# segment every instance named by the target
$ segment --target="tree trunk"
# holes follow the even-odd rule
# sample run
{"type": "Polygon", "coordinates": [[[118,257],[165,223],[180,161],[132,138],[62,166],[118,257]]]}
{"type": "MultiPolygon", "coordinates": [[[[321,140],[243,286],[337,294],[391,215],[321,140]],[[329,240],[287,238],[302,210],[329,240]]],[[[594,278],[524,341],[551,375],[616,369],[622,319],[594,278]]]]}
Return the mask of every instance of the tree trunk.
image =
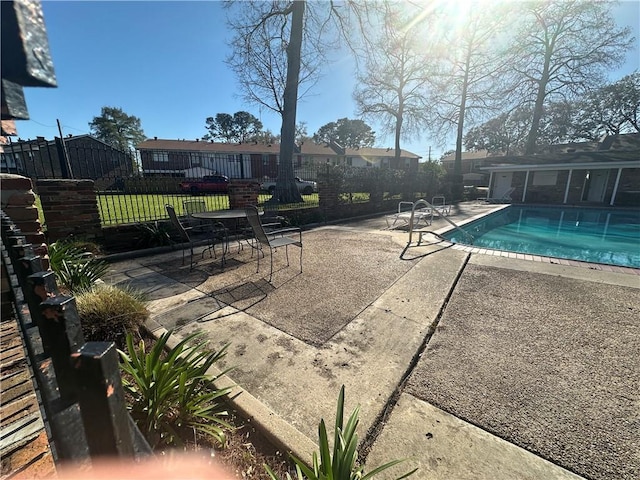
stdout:
{"type": "Polygon", "coordinates": [[[296,126],[296,116],[299,76],[301,61],[301,50],[303,35],[305,0],[294,0],[292,6],[292,18],[291,31],[287,53],[287,76],[283,100],[284,102],[282,117],[280,156],[276,186],[273,200],[282,203],[302,203],[303,199],[294,180],[293,160],[296,126]]]}
{"type": "Polygon", "coordinates": [[[471,42],[470,44],[467,53],[460,103],[458,118],[456,145],[454,164],[454,171],[452,189],[453,201],[457,202],[462,200],[463,187],[462,164],[462,148],[464,128],[464,123],[468,90],[469,73],[471,58],[471,42]]]}
{"type": "Polygon", "coordinates": [[[394,156],[396,164],[394,168],[398,169],[400,166],[401,150],[400,139],[403,121],[403,105],[401,100],[400,102],[398,112],[398,117],[396,118],[395,139],[395,147],[394,156]]]}
{"type": "Polygon", "coordinates": [[[540,121],[543,114],[544,103],[546,96],[546,90],[549,79],[549,72],[552,49],[547,46],[545,54],[545,61],[542,74],[538,83],[538,89],[532,119],[531,127],[527,139],[525,147],[525,154],[530,155],[535,153],[540,121]]]}

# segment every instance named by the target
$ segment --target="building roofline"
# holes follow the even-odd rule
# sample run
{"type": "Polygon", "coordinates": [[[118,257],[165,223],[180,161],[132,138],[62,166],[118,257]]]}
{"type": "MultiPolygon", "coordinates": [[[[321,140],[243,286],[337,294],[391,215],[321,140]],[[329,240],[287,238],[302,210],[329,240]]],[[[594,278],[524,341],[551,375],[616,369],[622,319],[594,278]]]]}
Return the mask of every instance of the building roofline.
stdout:
{"type": "Polygon", "coordinates": [[[565,170],[588,169],[615,168],[640,168],[640,160],[631,160],[627,161],[585,162],[565,162],[557,163],[535,164],[519,164],[497,165],[483,167],[479,167],[479,170],[492,172],[509,171],[535,170],[539,171],[544,170],[565,170]]]}

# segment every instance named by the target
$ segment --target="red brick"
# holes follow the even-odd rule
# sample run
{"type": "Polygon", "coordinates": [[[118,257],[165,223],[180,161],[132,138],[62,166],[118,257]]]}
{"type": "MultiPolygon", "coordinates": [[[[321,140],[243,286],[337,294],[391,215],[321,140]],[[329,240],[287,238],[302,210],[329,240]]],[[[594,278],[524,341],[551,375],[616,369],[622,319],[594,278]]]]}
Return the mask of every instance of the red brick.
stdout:
{"type": "Polygon", "coordinates": [[[12,206],[33,206],[35,203],[35,195],[30,191],[25,192],[21,191],[13,194],[7,199],[7,206],[11,205],[12,206]]]}
{"type": "Polygon", "coordinates": [[[30,179],[22,176],[7,174],[0,174],[0,178],[3,191],[14,190],[19,190],[28,191],[32,189],[32,184],[30,179]]]}
{"type": "Polygon", "coordinates": [[[30,204],[30,206],[20,205],[9,205],[4,208],[5,213],[16,223],[22,220],[33,220],[38,219],[38,215],[39,213],[37,208],[30,204]]]}

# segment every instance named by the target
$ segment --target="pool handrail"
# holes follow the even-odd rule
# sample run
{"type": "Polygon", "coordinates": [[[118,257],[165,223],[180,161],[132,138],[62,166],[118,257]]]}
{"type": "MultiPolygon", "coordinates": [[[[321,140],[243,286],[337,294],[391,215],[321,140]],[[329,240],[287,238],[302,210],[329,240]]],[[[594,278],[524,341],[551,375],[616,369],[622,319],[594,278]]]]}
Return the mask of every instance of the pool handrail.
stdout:
{"type": "MultiPolygon", "coordinates": [[[[433,212],[436,208],[427,201],[423,199],[418,199],[414,204],[412,209],[411,216],[409,222],[409,240],[408,245],[412,244],[412,236],[414,229],[414,213],[415,211],[425,207],[430,208],[433,212]],[[424,205],[424,207],[419,207],[419,205],[424,205]]],[[[455,228],[471,239],[470,243],[472,246],[474,239],[473,235],[468,232],[464,230],[456,224],[446,216],[439,217],[443,219],[449,223],[455,228]]],[[[422,235],[421,231],[418,243],[420,243],[422,235]]]]}

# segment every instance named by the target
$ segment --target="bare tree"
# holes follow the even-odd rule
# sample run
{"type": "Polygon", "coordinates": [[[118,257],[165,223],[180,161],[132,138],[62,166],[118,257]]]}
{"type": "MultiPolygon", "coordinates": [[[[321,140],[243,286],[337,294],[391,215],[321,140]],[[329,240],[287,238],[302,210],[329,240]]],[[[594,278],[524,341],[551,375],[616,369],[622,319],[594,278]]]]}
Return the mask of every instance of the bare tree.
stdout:
{"type": "Polygon", "coordinates": [[[603,83],[604,70],[619,65],[633,42],[629,28],[616,28],[610,9],[611,3],[579,0],[555,0],[544,2],[515,3],[515,8],[520,9],[522,23],[513,45],[513,58],[517,60],[515,70],[521,80],[515,93],[518,97],[533,105],[533,114],[524,152],[529,155],[535,152],[541,119],[543,115],[545,103],[572,99],[603,83]]]}
{"type": "Polygon", "coordinates": [[[466,120],[474,120],[501,106],[503,95],[501,78],[509,67],[509,61],[504,55],[499,40],[509,22],[502,3],[485,4],[481,7],[473,2],[457,5],[455,15],[448,6],[441,11],[438,21],[442,34],[435,49],[439,53],[438,64],[438,71],[432,78],[434,89],[433,103],[439,125],[436,127],[440,136],[447,136],[454,127],[456,131],[456,142],[454,166],[454,200],[460,199],[462,192],[462,154],[463,138],[466,120]]]}
{"type": "Polygon", "coordinates": [[[234,35],[232,42],[233,53],[227,61],[237,75],[245,99],[266,107],[280,114],[283,120],[281,132],[280,157],[274,200],[282,203],[301,202],[302,198],[295,185],[292,159],[295,137],[295,118],[298,99],[311,89],[319,75],[319,67],[325,60],[325,51],[331,51],[336,41],[341,37],[353,51],[352,32],[357,31],[363,34],[361,39],[367,40],[366,29],[369,12],[378,10],[364,0],[348,0],[344,2],[308,2],[304,0],[274,0],[270,2],[253,0],[244,2],[228,1],[227,6],[233,7],[234,12],[229,23],[234,35]]]}
{"type": "Polygon", "coordinates": [[[318,66],[323,58],[320,42],[306,39],[318,34],[319,28],[304,14],[308,2],[301,0],[288,1],[277,0],[272,2],[251,1],[241,2],[230,23],[235,35],[231,43],[233,54],[226,60],[236,74],[244,97],[247,101],[263,106],[281,115],[282,125],[280,136],[280,156],[274,200],[284,203],[295,203],[303,201],[294,181],[293,156],[296,134],[296,115],[298,99],[316,83],[319,73],[318,66]],[[300,94],[300,85],[305,89],[300,94]]]}
{"type": "Polygon", "coordinates": [[[403,11],[390,4],[385,4],[386,11],[379,29],[380,35],[372,48],[367,49],[364,61],[364,70],[357,75],[358,83],[354,96],[359,114],[365,118],[380,121],[385,132],[394,134],[395,158],[399,160],[401,153],[400,140],[412,135],[419,135],[421,127],[425,125],[429,109],[427,94],[429,83],[429,58],[420,48],[421,23],[411,18],[409,12],[403,11]]]}
{"type": "MultiPolygon", "coordinates": [[[[571,142],[598,141],[605,135],[615,135],[627,133],[636,133],[640,131],[638,120],[640,112],[640,74],[636,72],[610,84],[603,86],[574,101],[563,100],[546,104],[540,119],[537,138],[539,147],[571,142]]],[[[507,113],[503,113],[467,131],[464,140],[466,148],[471,151],[486,150],[491,154],[520,154],[524,152],[533,114],[531,104],[524,104],[507,113]]]]}

